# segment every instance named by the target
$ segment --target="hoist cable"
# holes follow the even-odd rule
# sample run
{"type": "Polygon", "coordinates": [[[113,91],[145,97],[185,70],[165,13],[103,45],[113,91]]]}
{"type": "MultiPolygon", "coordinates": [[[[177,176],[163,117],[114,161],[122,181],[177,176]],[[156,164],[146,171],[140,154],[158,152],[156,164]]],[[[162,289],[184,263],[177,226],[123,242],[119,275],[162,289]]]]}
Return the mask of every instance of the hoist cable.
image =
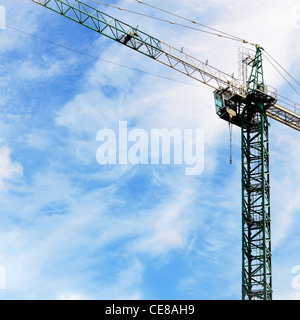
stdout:
{"type": "Polygon", "coordinates": [[[272,57],[268,52],[264,51],[268,56],[271,59],[287,74],[298,86],[300,86],[300,82],[296,79],[295,78],[292,74],[287,71],[283,66],[272,57]]]}
{"type": "Polygon", "coordinates": [[[232,161],[232,130],[233,124],[230,122],[228,122],[229,126],[230,143],[230,164],[234,163],[232,161]]]}
{"type": "Polygon", "coordinates": [[[81,55],[101,61],[118,66],[124,68],[156,77],[175,82],[177,82],[193,86],[199,87],[206,88],[206,87],[191,83],[167,77],[152,73],[142,70],[124,65],[104,59],[95,56],[66,46],[41,37],[35,35],[21,30],[6,24],[0,23],[0,25],[20,33],[27,36],[34,38],[52,45],[81,55]]]}
{"type": "Polygon", "coordinates": [[[199,25],[205,28],[209,29],[218,33],[221,33],[226,36],[233,40],[234,38],[237,42],[238,41],[245,43],[248,43],[253,45],[255,44],[250,43],[247,41],[243,39],[230,34],[219,30],[206,25],[198,22],[194,20],[189,19],[185,17],[174,13],[164,9],[158,7],[144,2],[144,1],[139,0],[135,0],[139,3],[144,5],[155,9],[160,11],[171,15],[176,17],[187,21],[191,23],[199,25]]]}
{"type": "MultiPolygon", "coordinates": [[[[269,53],[267,57],[267,55],[264,55],[265,57],[269,62],[275,69],[284,79],[297,94],[298,95],[300,96],[300,93],[291,83],[282,73],[274,64],[269,58],[268,59],[269,53]]],[[[297,80],[296,83],[298,84],[297,80]]],[[[276,61],[273,59],[272,59],[272,60],[276,61]]],[[[286,70],[285,72],[287,72],[286,70]]]]}
{"type": "MultiPolygon", "coordinates": [[[[196,22],[195,23],[209,29],[213,30],[214,32],[201,29],[182,24],[172,21],[152,16],[142,13],[135,11],[130,10],[120,7],[105,3],[95,0],[88,0],[95,3],[96,3],[116,9],[130,13],[142,16],[156,20],[174,25],[190,29],[196,31],[208,34],[227,39],[250,44],[255,45],[247,41],[237,37],[230,35],[226,33],[201,24],[196,22]],[[214,33],[216,32],[220,32],[218,33],[214,33]]],[[[181,18],[189,21],[193,21],[182,17],[181,18]]],[[[140,3],[145,4],[144,2],[140,2],[140,3]]],[[[172,14],[176,16],[178,15],[172,14]]],[[[160,10],[164,11],[163,9],[160,10]]]]}

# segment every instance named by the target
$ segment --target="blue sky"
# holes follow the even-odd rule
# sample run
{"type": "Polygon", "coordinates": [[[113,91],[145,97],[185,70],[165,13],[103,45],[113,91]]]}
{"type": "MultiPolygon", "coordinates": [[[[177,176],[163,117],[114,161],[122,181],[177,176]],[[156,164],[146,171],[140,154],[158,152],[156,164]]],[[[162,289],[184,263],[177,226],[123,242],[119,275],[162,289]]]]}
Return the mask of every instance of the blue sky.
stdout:
{"type": "MultiPolygon", "coordinates": [[[[241,299],[241,249],[240,128],[233,129],[233,164],[229,165],[229,126],[215,115],[212,90],[154,61],[27,0],[1,0],[0,6],[5,7],[7,25],[42,38],[103,59],[98,60],[58,47],[8,28],[0,30],[1,47],[0,126],[0,264],[5,270],[5,289],[0,289],[0,299],[241,299]],[[130,128],[149,130],[156,128],[203,129],[205,133],[205,164],[203,173],[198,176],[185,176],[185,166],[165,165],[98,165],[96,133],[103,128],[117,129],[119,121],[127,121],[130,128]],[[122,67],[117,64],[174,79],[168,80],[122,67]]],[[[299,80],[300,74],[298,60],[300,49],[298,42],[300,6],[297,0],[275,1],[190,1],[186,3],[177,0],[153,1],[152,4],[260,44],[299,80]]],[[[294,266],[300,265],[300,196],[299,133],[271,120],[270,138],[271,148],[272,222],[274,299],[300,299],[300,291],[292,286],[294,266]]],[[[178,48],[184,47],[186,52],[228,73],[238,73],[238,43],[111,9],[99,5],[100,9],[178,48]]],[[[299,98],[285,83],[281,76],[265,62],[266,81],[283,95],[295,101],[299,98]]],[[[129,9],[175,20],[132,0],[110,2],[129,9]]]]}

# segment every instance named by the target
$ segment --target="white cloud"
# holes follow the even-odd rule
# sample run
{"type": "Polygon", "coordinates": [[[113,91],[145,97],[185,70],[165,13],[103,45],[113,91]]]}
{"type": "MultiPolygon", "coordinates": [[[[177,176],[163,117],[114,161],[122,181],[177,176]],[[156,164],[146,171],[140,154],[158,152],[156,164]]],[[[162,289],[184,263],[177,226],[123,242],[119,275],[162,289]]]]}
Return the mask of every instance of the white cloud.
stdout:
{"type": "Polygon", "coordinates": [[[6,18],[5,22],[7,25],[6,29],[1,32],[1,39],[2,45],[0,49],[0,53],[5,53],[10,50],[14,50],[21,47],[25,47],[27,42],[29,38],[25,36],[20,33],[12,31],[11,27],[30,33],[35,31],[38,25],[38,10],[32,10],[32,6],[30,1],[2,0],[1,4],[5,9],[6,18]],[[18,14],[16,14],[16,6],[18,10],[18,14]]]}
{"type": "MultiPolygon", "coordinates": [[[[66,129],[65,150],[58,144],[55,155],[48,155],[49,162],[53,163],[64,152],[73,152],[74,158],[80,161],[80,168],[74,166],[73,161],[41,169],[37,168],[25,183],[18,190],[22,195],[9,195],[5,201],[5,226],[9,226],[1,235],[1,254],[7,271],[8,289],[23,297],[36,296],[41,292],[41,282],[48,290],[40,296],[62,299],[110,298],[131,299],[145,298],[147,290],[143,288],[147,266],[140,258],[141,254],[153,260],[161,258],[168,263],[168,255],[174,251],[188,252],[190,261],[196,262],[199,255],[207,261],[213,256],[215,265],[209,263],[206,272],[211,272],[211,267],[225,268],[221,256],[233,257],[231,264],[236,265],[236,251],[228,251],[228,247],[240,248],[239,237],[240,213],[237,204],[240,200],[236,185],[240,182],[238,165],[228,180],[229,170],[223,160],[224,144],[228,142],[228,125],[215,115],[212,91],[146,75],[100,61],[91,60],[89,68],[79,75],[83,79],[81,88],[72,94],[56,114],[55,124],[66,129]],[[151,168],[151,180],[144,169],[120,166],[111,168],[89,167],[95,159],[94,139],[98,130],[105,127],[115,128],[120,120],[126,120],[140,128],[199,128],[205,130],[207,172],[210,176],[188,179],[176,169],[151,168]],[[146,181],[154,187],[139,198],[136,193],[146,181]],[[145,179],[137,182],[131,181],[139,174],[145,179]],[[156,188],[162,191],[159,198],[155,192],[156,188]]],[[[254,1],[190,1],[183,6],[182,1],[153,1],[154,5],[163,6],[194,19],[204,20],[210,25],[260,43],[273,55],[288,67],[292,66],[299,52],[295,39],[299,32],[297,13],[298,3],[289,0],[284,5],[280,2],[254,1]]],[[[183,47],[191,54],[229,73],[237,72],[237,49],[239,44],[163,24],[132,15],[129,22],[179,48],[183,47]]],[[[190,81],[182,75],[118,44],[100,38],[92,44],[92,50],[105,59],[179,80],[190,81]]],[[[279,182],[274,182],[276,204],[282,199],[290,205],[275,209],[275,244],[279,246],[289,235],[299,203],[298,191],[293,193],[298,180],[284,180],[278,175],[279,182]],[[286,214],[284,223],[279,219],[283,210],[286,214]]],[[[35,65],[30,56],[22,62],[20,72],[28,81],[46,79],[51,81],[72,65],[63,66],[52,57],[47,66],[47,56],[44,50],[43,60],[35,65]]],[[[37,27],[45,9],[28,1],[9,22],[41,35],[37,27]]],[[[0,188],[4,188],[6,181],[22,175],[22,165],[11,158],[9,147],[1,147],[0,152],[0,188]]],[[[49,137],[38,127],[24,130],[24,145],[43,151],[47,150],[49,137]]],[[[192,272],[189,277],[179,280],[182,291],[194,290],[206,275],[204,271],[192,272]]],[[[3,33],[1,52],[6,52],[27,43],[21,35],[10,37],[11,33],[3,33]]],[[[296,143],[289,146],[286,153],[299,160],[296,143]]],[[[7,1],[7,13],[15,11],[16,1],[7,1]]],[[[274,73],[266,70],[275,84],[281,84],[278,78],[273,78],[274,73]]],[[[18,78],[18,67],[8,76],[18,78]]],[[[136,1],[131,1],[132,8],[141,8],[136,1]]],[[[295,159],[292,163],[296,172],[300,169],[295,159]]],[[[216,295],[228,289],[218,288],[216,295]]],[[[224,275],[232,279],[230,270],[224,275]]],[[[19,115],[18,126],[24,118],[19,115]]],[[[288,158],[283,165],[290,163],[288,158]]]]}
{"type": "Polygon", "coordinates": [[[62,293],[58,295],[58,300],[89,300],[89,299],[79,294],[71,292],[67,293],[62,293]]]}
{"type": "Polygon", "coordinates": [[[5,189],[7,181],[23,174],[23,168],[21,164],[17,162],[12,162],[11,158],[10,156],[11,152],[9,148],[3,145],[0,149],[0,190],[1,190],[5,189]]]}
{"type": "Polygon", "coordinates": [[[31,132],[25,135],[25,145],[26,147],[30,147],[39,150],[46,150],[50,143],[50,138],[43,130],[33,129],[31,132]]]}
{"type": "MultiPolygon", "coordinates": [[[[170,176],[167,180],[173,185],[171,190],[174,195],[171,198],[163,199],[161,205],[155,206],[150,212],[150,210],[143,212],[143,220],[140,220],[143,224],[138,223],[138,230],[140,230],[137,239],[130,243],[128,249],[136,253],[140,252],[148,254],[152,256],[160,256],[165,254],[172,250],[180,250],[186,248],[189,242],[189,233],[194,227],[193,223],[194,213],[188,209],[194,196],[195,196],[191,186],[184,182],[184,179],[181,179],[181,187],[178,188],[174,186],[174,181],[170,176]]],[[[179,181],[179,177],[175,180],[179,181]]]]}
{"type": "Polygon", "coordinates": [[[32,61],[28,60],[26,61],[22,61],[19,66],[14,66],[17,68],[20,78],[24,80],[34,80],[45,81],[50,79],[48,78],[53,78],[59,75],[63,72],[64,67],[60,64],[61,63],[48,61],[47,60],[46,64],[44,60],[42,64],[40,60],[38,61],[32,61]]]}
{"type": "Polygon", "coordinates": [[[295,226],[295,224],[300,207],[300,189],[298,185],[300,168],[298,160],[300,156],[300,146],[298,136],[299,133],[291,129],[282,127],[280,124],[273,124],[270,129],[271,169],[271,182],[272,218],[273,248],[275,249],[283,245],[287,240],[291,231],[295,226]]]}
{"type": "Polygon", "coordinates": [[[143,294],[141,291],[141,284],[143,277],[144,266],[138,260],[133,258],[129,266],[125,269],[118,273],[108,287],[106,282],[106,287],[101,290],[100,299],[107,300],[111,299],[116,300],[138,300],[143,299],[143,294]]]}

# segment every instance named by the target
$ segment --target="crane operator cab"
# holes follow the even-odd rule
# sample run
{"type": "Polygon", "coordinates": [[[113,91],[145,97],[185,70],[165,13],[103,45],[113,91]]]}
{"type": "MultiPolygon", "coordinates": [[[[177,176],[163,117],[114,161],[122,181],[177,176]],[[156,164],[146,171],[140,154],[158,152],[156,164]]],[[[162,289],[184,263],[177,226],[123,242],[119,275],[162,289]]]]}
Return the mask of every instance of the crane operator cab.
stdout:
{"type": "Polygon", "coordinates": [[[237,96],[236,95],[232,96],[232,92],[224,90],[216,90],[214,93],[215,104],[216,110],[217,115],[222,119],[228,122],[232,123],[236,125],[241,126],[241,121],[239,113],[239,103],[233,98],[237,96]]]}

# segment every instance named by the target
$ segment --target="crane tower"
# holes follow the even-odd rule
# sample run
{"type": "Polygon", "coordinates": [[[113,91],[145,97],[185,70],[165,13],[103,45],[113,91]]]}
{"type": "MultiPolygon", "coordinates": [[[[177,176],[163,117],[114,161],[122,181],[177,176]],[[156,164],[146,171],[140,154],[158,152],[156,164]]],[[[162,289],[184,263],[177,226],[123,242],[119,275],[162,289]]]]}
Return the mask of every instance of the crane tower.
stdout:
{"type": "Polygon", "coordinates": [[[271,243],[270,212],[270,183],[269,160],[269,136],[268,132],[269,124],[266,111],[277,102],[276,98],[266,92],[266,88],[264,83],[262,63],[262,48],[256,45],[256,54],[251,62],[252,68],[250,77],[248,81],[245,95],[235,94],[227,90],[215,90],[215,97],[217,112],[220,118],[241,127],[242,179],[242,290],[243,299],[251,299],[255,298],[267,300],[272,300],[271,243]]]}

